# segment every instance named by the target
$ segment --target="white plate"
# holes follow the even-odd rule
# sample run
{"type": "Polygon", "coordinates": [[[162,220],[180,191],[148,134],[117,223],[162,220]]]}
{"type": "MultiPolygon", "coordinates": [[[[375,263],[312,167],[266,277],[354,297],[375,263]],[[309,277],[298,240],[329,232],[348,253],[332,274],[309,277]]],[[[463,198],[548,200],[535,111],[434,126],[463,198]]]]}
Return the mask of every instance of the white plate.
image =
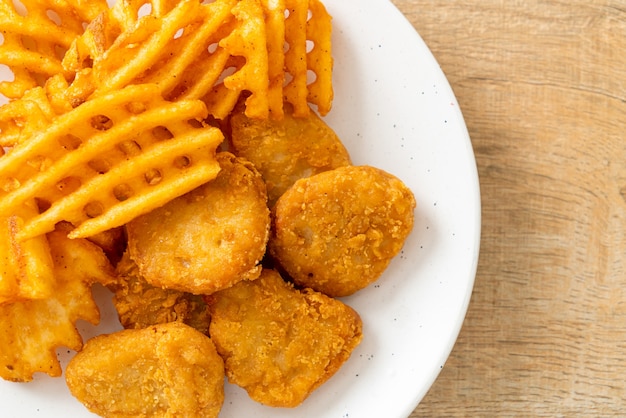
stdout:
{"type": "MultiPolygon", "coordinates": [[[[333,109],[326,119],[344,141],[356,164],[374,165],[398,176],[414,191],[417,200],[416,225],[403,250],[378,282],[366,289],[344,300],[361,314],[364,324],[364,340],[341,370],[296,409],[275,409],[253,403],[242,389],[226,384],[226,400],[220,418],[309,417],[407,418],[436,378],[451,351],[463,321],[472,291],[479,250],[480,226],[480,201],[478,179],[471,143],[455,97],[444,75],[423,41],[404,17],[388,0],[324,0],[334,18],[335,98],[333,109]]],[[[21,384],[0,381],[0,399],[5,417],[92,417],[69,393],[63,379],[37,375],[33,383],[21,384]]],[[[117,328],[115,314],[105,302],[103,306],[103,327],[96,329],[81,323],[81,331],[87,336],[117,328]]],[[[57,352],[64,365],[72,354],[64,348],[57,352]]],[[[106,292],[101,292],[100,300],[106,302],[106,292]]]]}

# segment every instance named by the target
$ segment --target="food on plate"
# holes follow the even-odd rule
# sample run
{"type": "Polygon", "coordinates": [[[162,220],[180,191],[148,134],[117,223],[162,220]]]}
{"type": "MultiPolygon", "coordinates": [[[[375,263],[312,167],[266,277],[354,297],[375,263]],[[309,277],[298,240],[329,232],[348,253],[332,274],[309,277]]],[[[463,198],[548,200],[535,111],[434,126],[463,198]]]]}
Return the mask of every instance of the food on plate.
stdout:
{"type": "Polygon", "coordinates": [[[282,279],[278,272],[265,269],[258,280],[241,282],[231,287],[206,297],[212,318],[209,331],[218,351],[225,361],[225,368],[229,381],[244,388],[252,399],[266,405],[278,407],[294,407],[300,404],[318,387],[332,376],[349,357],[362,338],[362,320],[353,309],[341,302],[309,289],[298,290],[282,279]]]}
{"type": "Polygon", "coordinates": [[[29,381],[37,371],[56,377],[63,373],[54,351],[62,345],[78,352],[66,369],[66,380],[72,394],[92,412],[107,417],[178,416],[217,417],[224,401],[224,376],[243,388],[258,402],[275,407],[295,407],[338,371],[362,340],[362,321],[357,312],[332,296],[348,295],[374,281],[398,251],[412,226],[415,202],[409,190],[395,177],[371,167],[352,167],[349,154],[333,130],[320,119],[332,109],[331,17],[319,0],[119,0],[110,8],[101,0],[91,2],[75,0],[0,1],[0,63],[12,72],[13,80],[0,82],[0,92],[9,99],[0,109],[0,359],[0,377],[14,381],[29,381]],[[100,316],[89,289],[98,283],[114,292],[113,302],[125,330],[83,341],[74,324],[79,318],[95,324],[100,316]],[[269,249],[273,259],[266,258],[272,221],[270,207],[274,207],[273,237],[269,249]],[[263,267],[263,261],[279,266],[290,278],[263,267]]]}
{"type": "Polygon", "coordinates": [[[88,341],[83,349],[69,363],[66,370],[66,381],[71,393],[91,411],[103,417],[217,417],[224,401],[224,368],[222,358],[218,355],[212,342],[207,336],[180,322],[173,322],[153,326],[143,329],[122,330],[111,334],[98,336],[88,341]]]}
{"type": "Polygon", "coordinates": [[[252,280],[259,276],[269,234],[270,216],[267,206],[266,188],[260,175],[252,164],[227,152],[221,152],[216,156],[221,170],[215,179],[149,213],[136,218],[127,224],[129,258],[136,262],[141,276],[151,285],[197,294],[209,294],[232,285],[241,280],[252,280]]]}
{"type": "Polygon", "coordinates": [[[124,87],[130,84],[156,83],[168,100],[201,99],[206,103],[210,114],[219,119],[225,118],[243,92],[247,92],[246,111],[251,118],[282,117],[282,101],[284,96],[305,115],[308,110],[307,103],[316,104],[323,115],[330,110],[332,99],[332,61],[330,37],[330,17],[319,0],[288,0],[284,1],[250,0],[218,0],[211,2],[199,2],[195,0],[184,0],[176,2],[119,1],[107,12],[97,17],[75,41],[62,61],[66,73],[73,74],[74,79],[66,94],[70,103],[79,104],[93,96],[124,87]],[[139,13],[145,4],[151,5],[145,14],[139,13]],[[309,73],[316,74],[313,82],[309,78],[309,73]],[[315,45],[310,51],[307,43],[315,45]]]}
{"type": "Polygon", "coordinates": [[[102,248],[112,264],[116,265],[121,259],[126,247],[126,238],[124,225],[119,227],[113,228],[91,236],[87,238],[90,241],[102,248]]]}
{"type": "MultiPolygon", "coordinates": [[[[48,242],[45,236],[39,236],[29,240],[21,241],[16,238],[23,225],[21,218],[15,215],[6,217],[0,216],[0,306],[5,303],[33,299],[43,299],[52,295],[54,287],[53,263],[48,242]]],[[[21,214],[34,215],[38,212],[34,202],[29,202],[30,204],[23,205],[21,214]]]]}
{"type": "Polygon", "coordinates": [[[236,107],[230,118],[230,142],[234,153],[251,161],[259,171],[267,185],[269,206],[272,207],[276,201],[296,180],[352,163],[349,154],[337,135],[313,110],[306,116],[294,117],[292,105],[285,103],[285,115],[281,120],[267,119],[260,120],[246,116],[241,105],[236,107]]]}
{"type": "Polygon", "coordinates": [[[69,221],[77,227],[69,237],[87,237],[122,225],[140,214],[147,212],[215,177],[219,169],[214,153],[224,136],[218,129],[202,124],[201,120],[207,116],[206,108],[201,101],[170,102],[163,100],[156,85],[135,85],[95,98],[55,119],[51,125],[16,146],[0,159],[0,215],[19,213],[19,206],[32,199],[38,202],[41,213],[27,219],[20,233],[20,239],[31,238],[50,231],[58,221],[69,221]]]}
{"type": "Polygon", "coordinates": [[[63,71],[61,59],[75,38],[83,33],[83,24],[86,24],[107,8],[106,0],[81,1],[77,0],[55,1],[22,0],[18,2],[3,0],[0,4],[0,26],[3,40],[0,46],[0,62],[10,68],[13,74],[13,79],[0,82],[0,93],[9,98],[20,98],[28,89],[38,86],[44,80],[63,71]]]}
{"type": "Polygon", "coordinates": [[[412,193],[403,182],[394,176],[380,169],[368,166],[346,166],[299,180],[279,198],[273,210],[274,215],[271,236],[268,246],[270,254],[299,286],[309,287],[333,297],[350,295],[378,279],[393,257],[398,254],[413,226],[416,202],[412,193]]]}
{"type": "Polygon", "coordinates": [[[201,296],[175,290],[150,285],[141,276],[136,265],[130,258],[127,251],[116,267],[117,281],[110,287],[114,292],[113,303],[122,326],[127,329],[135,329],[146,328],[152,325],[176,321],[180,321],[194,328],[203,333],[207,333],[210,320],[206,304],[201,296]]]}
{"type": "Polygon", "coordinates": [[[62,371],[56,355],[56,349],[62,346],[75,350],[80,350],[83,344],[82,338],[74,325],[79,318],[96,325],[99,320],[99,311],[92,297],[91,286],[94,282],[109,283],[114,279],[113,270],[103,252],[95,245],[83,239],[70,240],[66,235],[66,231],[58,229],[47,236],[51,251],[55,280],[51,295],[45,299],[23,300],[0,305],[0,333],[2,337],[0,345],[0,377],[7,380],[23,382],[32,380],[34,372],[42,372],[54,377],[61,375],[62,371]]]}

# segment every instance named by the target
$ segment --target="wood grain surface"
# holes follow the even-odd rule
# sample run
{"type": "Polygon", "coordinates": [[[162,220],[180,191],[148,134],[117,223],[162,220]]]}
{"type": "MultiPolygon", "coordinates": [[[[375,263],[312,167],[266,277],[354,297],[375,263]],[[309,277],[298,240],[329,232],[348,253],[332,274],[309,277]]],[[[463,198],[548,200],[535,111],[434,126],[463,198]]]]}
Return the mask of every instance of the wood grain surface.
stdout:
{"type": "Polygon", "coordinates": [[[624,416],[626,409],[626,137],[626,1],[503,0],[393,0],[427,43],[446,74],[462,108],[475,151],[481,186],[483,228],[477,277],[467,317],[452,353],[435,384],[410,417],[510,416],[624,416]]]}

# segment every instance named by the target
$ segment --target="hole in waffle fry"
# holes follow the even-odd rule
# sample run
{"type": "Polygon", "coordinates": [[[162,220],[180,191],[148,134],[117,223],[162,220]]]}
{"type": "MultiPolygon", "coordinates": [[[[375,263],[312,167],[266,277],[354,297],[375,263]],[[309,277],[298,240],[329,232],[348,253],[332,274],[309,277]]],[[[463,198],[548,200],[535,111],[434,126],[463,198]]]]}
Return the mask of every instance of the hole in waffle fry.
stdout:
{"type": "Polygon", "coordinates": [[[20,184],[19,180],[13,177],[9,177],[7,178],[6,178],[2,185],[2,190],[3,190],[8,193],[19,188],[21,184],[20,184]]]}
{"type": "Polygon", "coordinates": [[[308,53],[312,51],[315,45],[315,43],[311,40],[306,40],[306,52],[308,53]]]}
{"type": "Polygon", "coordinates": [[[91,120],[91,125],[94,129],[102,131],[105,131],[109,129],[113,126],[113,121],[108,117],[104,115],[95,115],[91,120]]]}
{"type": "Polygon", "coordinates": [[[314,71],[310,70],[307,70],[307,84],[309,84],[313,83],[317,79],[317,75],[314,71]]]}
{"type": "Polygon", "coordinates": [[[121,202],[126,200],[132,196],[134,192],[132,188],[127,184],[122,184],[115,186],[113,189],[113,193],[116,199],[121,202]]]}
{"type": "Polygon", "coordinates": [[[13,72],[10,68],[10,67],[4,64],[0,64],[0,72],[6,80],[6,82],[11,82],[15,81],[15,76],[13,72]]]}
{"type": "Polygon", "coordinates": [[[212,54],[216,51],[218,47],[218,43],[217,42],[213,42],[215,43],[212,43],[208,46],[207,51],[211,54],[212,54]]]}
{"type": "Polygon", "coordinates": [[[187,121],[190,126],[197,129],[203,128],[203,123],[195,119],[191,119],[187,121]]]}
{"type": "Polygon", "coordinates": [[[101,159],[94,159],[88,162],[88,166],[98,173],[103,174],[109,171],[111,167],[110,163],[108,161],[101,159]]]}
{"type": "Polygon", "coordinates": [[[173,134],[164,126],[156,126],[152,131],[152,135],[158,140],[167,140],[173,138],[173,134]]]}
{"type": "Polygon", "coordinates": [[[179,169],[188,168],[191,164],[191,159],[187,156],[178,156],[174,161],[174,166],[179,169]]]}
{"type": "Polygon", "coordinates": [[[35,198],[35,202],[39,213],[42,213],[48,210],[51,206],[51,202],[47,200],[39,198],[35,198]]]}
{"type": "Polygon", "coordinates": [[[184,32],[184,29],[183,28],[179,29],[176,33],[175,32],[174,39],[177,39],[183,36],[184,32]]]}
{"type": "Polygon", "coordinates": [[[90,202],[84,206],[83,210],[85,215],[90,218],[95,218],[99,216],[103,213],[104,209],[103,203],[95,201],[94,202],[90,202]]]}
{"type": "Polygon", "coordinates": [[[56,24],[57,26],[61,26],[61,19],[59,15],[53,10],[48,10],[47,9],[46,14],[50,20],[56,24]]]}
{"type": "Polygon", "coordinates": [[[13,0],[13,4],[17,13],[21,16],[27,16],[28,13],[26,8],[24,4],[21,1],[17,0],[13,0]]]}
{"type": "Polygon", "coordinates": [[[62,137],[58,140],[59,144],[65,149],[69,151],[78,149],[82,143],[82,140],[74,135],[69,134],[62,137]]]}
{"type": "Polygon", "coordinates": [[[220,75],[216,83],[217,84],[219,84],[223,82],[225,78],[226,78],[234,74],[237,70],[237,68],[233,66],[232,66],[225,68],[220,75]]]}
{"type": "Polygon", "coordinates": [[[55,53],[55,57],[60,61],[62,60],[66,52],[66,50],[63,46],[57,45],[55,45],[54,48],[55,53]]]}
{"type": "Polygon", "coordinates": [[[284,86],[288,85],[293,79],[293,76],[289,73],[285,73],[283,85],[284,86]]]}
{"type": "Polygon", "coordinates": [[[66,195],[72,193],[80,187],[82,183],[78,177],[71,176],[63,179],[56,184],[57,189],[62,193],[66,195]]]}
{"type": "Polygon", "coordinates": [[[131,113],[137,115],[135,114],[140,114],[144,112],[146,108],[145,104],[140,102],[131,102],[126,105],[126,109],[131,113]]]}
{"type": "Polygon", "coordinates": [[[152,14],[152,4],[148,2],[149,3],[144,3],[143,5],[139,7],[138,11],[137,16],[138,17],[146,16],[152,14]]]}
{"type": "Polygon", "coordinates": [[[28,50],[37,50],[37,44],[35,40],[31,37],[29,36],[22,36],[21,39],[23,46],[28,50]]]}
{"type": "Polygon", "coordinates": [[[130,140],[128,141],[124,141],[118,144],[118,149],[128,156],[131,157],[141,154],[141,146],[135,141],[130,140]]]}
{"type": "Polygon", "coordinates": [[[145,180],[148,184],[152,186],[156,185],[161,182],[162,178],[162,174],[160,170],[156,169],[151,169],[146,172],[144,176],[145,180]]]}

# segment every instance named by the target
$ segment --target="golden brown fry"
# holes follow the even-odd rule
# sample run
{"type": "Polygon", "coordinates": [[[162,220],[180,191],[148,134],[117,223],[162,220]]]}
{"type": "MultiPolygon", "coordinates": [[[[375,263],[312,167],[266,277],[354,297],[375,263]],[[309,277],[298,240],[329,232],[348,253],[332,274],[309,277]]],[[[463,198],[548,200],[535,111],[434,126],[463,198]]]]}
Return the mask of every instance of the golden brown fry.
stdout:
{"type": "Polygon", "coordinates": [[[45,205],[45,210],[37,216],[27,220],[20,238],[25,239],[49,232],[61,219],[73,223],[78,228],[70,234],[72,238],[89,236],[122,225],[138,215],[149,211],[215,177],[219,168],[213,153],[224,137],[218,129],[196,123],[207,116],[205,105],[200,101],[167,102],[161,98],[158,87],[153,85],[136,85],[98,97],[57,118],[49,127],[13,149],[0,159],[0,214],[12,214],[25,200],[34,199],[45,205]]]}
{"type": "Polygon", "coordinates": [[[305,400],[310,393],[326,381],[339,369],[362,339],[362,323],[360,317],[353,309],[339,301],[309,289],[301,291],[295,289],[272,270],[264,270],[260,278],[251,282],[241,282],[230,288],[207,297],[212,319],[210,327],[210,335],[225,363],[225,368],[229,381],[244,388],[252,399],[267,405],[279,407],[295,407],[305,400]]]}
{"type": "Polygon", "coordinates": [[[332,61],[330,39],[330,17],[319,1],[299,0],[220,0],[202,3],[195,0],[174,1],[118,1],[109,12],[98,16],[74,42],[62,61],[66,77],[73,80],[65,95],[75,107],[93,95],[98,95],[133,84],[154,83],[160,87],[164,96],[170,100],[203,98],[212,117],[225,119],[242,93],[248,93],[246,115],[256,118],[282,118],[283,96],[296,107],[296,116],[306,116],[309,111],[307,101],[317,106],[322,116],[330,110],[332,99],[332,61]],[[145,4],[150,6],[147,14],[139,17],[137,13],[145,4]],[[315,79],[309,81],[309,73],[314,74],[315,79]],[[308,44],[314,45],[309,52],[308,44]],[[285,44],[290,46],[284,51],[285,44]]]}
{"type": "Polygon", "coordinates": [[[132,259],[138,264],[141,275],[152,285],[197,294],[208,294],[224,288],[244,279],[255,279],[260,274],[260,262],[264,255],[269,231],[269,213],[265,186],[260,175],[249,162],[236,158],[231,153],[220,153],[216,156],[222,170],[215,179],[185,195],[180,197],[157,209],[130,222],[127,226],[129,251],[132,259]]]}
{"type": "Polygon", "coordinates": [[[62,73],[61,58],[74,39],[83,32],[83,24],[88,22],[107,7],[106,0],[96,0],[87,2],[58,0],[53,2],[44,2],[36,0],[22,0],[19,11],[12,0],[1,0],[0,5],[0,30],[3,35],[3,41],[0,47],[0,64],[7,65],[14,75],[14,80],[0,82],[0,93],[10,98],[19,98],[30,88],[44,85],[46,80],[52,75],[62,73]]]}
{"type": "Polygon", "coordinates": [[[331,109],[334,94],[332,85],[333,59],[331,50],[332,46],[331,38],[332,36],[332,30],[331,17],[326,10],[323,4],[318,0],[310,0],[309,5],[311,16],[307,23],[307,37],[313,44],[312,48],[307,55],[307,66],[312,73],[315,74],[315,80],[308,85],[308,93],[307,100],[311,103],[317,106],[317,110],[321,116],[325,116],[331,109]]]}
{"type": "MultiPolygon", "coordinates": [[[[11,302],[33,299],[43,299],[52,295],[55,281],[53,267],[53,262],[48,242],[45,236],[40,236],[24,241],[18,241],[17,236],[23,225],[23,219],[14,215],[7,217],[0,217],[0,305],[11,302]]],[[[37,213],[37,209],[33,202],[23,206],[20,211],[22,216],[31,216],[37,213]]]]}
{"type": "Polygon", "coordinates": [[[240,24],[218,44],[232,55],[244,58],[242,66],[233,74],[224,79],[224,85],[230,90],[239,92],[246,91],[250,93],[246,100],[246,114],[250,117],[266,119],[269,114],[268,90],[269,86],[267,42],[267,38],[264,11],[258,0],[241,0],[233,7],[232,12],[240,24]]]}
{"type": "Polygon", "coordinates": [[[176,321],[182,322],[204,333],[208,333],[209,319],[207,307],[202,297],[179,291],[153,286],[147,283],[141,276],[136,265],[130,258],[127,251],[117,267],[118,278],[114,287],[114,298],[113,302],[117,311],[122,326],[127,329],[132,328],[136,329],[143,328],[158,324],[176,321]]]}
{"type": "Polygon", "coordinates": [[[285,114],[282,120],[267,119],[263,120],[253,119],[246,116],[241,106],[237,107],[230,118],[231,138],[234,153],[251,161],[262,175],[267,185],[269,206],[273,207],[275,202],[296,180],[339,167],[349,165],[351,160],[348,152],[334,131],[312,110],[307,116],[297,118],[292,115],[292,106],[285,102],[285,114]]]}
{"type": "Polygon", "coordinates": [[[391,260],[401,249],[413,226],[415,202],[412,192],[399,179],[379,169],[367,166],[346,166],[297,181],[279,200],[274,207],[274,221],[269,246],[270,253],[299,286],[310,287],[333,297],[349,295],[377,280],[391,260]]]}
{"type": "Polygon", "coordinates": [[[91,411],[103,417],[117,418],[180,417],[217,417],[224,401],[224,373],[223,362],[210,339],[206,336],[190,327],[178,322],[172,322],[138,330],[125,330],[111,334],[98,336],[88,341],[83,349],[69,362],[66,372],[66,380],[71,393],[91,411]]]}
{"type": "Polygon", "coordinates": [[[35,372],[42,372],[54,377],[61,375],[61,368],[55,352],[56,348],[64,346],[77,351],[82,348],[82,339],[75,327],[75,323],[79,318],[96,325],[99,320],[99,311],[91,295],[91,284],[96,281],[106,283],[113,279],[111,267],[106,265],[106,258],[97,247],[87,241],[67,239],[65,231],[56,230],[48,235],[54,266],[55,283],[52,294],[47,299],[31,300],[10,303],[0,306],[0,333],[2,340],[0,347],[0,377],[14,381],[31,381],[35,372]]]}

